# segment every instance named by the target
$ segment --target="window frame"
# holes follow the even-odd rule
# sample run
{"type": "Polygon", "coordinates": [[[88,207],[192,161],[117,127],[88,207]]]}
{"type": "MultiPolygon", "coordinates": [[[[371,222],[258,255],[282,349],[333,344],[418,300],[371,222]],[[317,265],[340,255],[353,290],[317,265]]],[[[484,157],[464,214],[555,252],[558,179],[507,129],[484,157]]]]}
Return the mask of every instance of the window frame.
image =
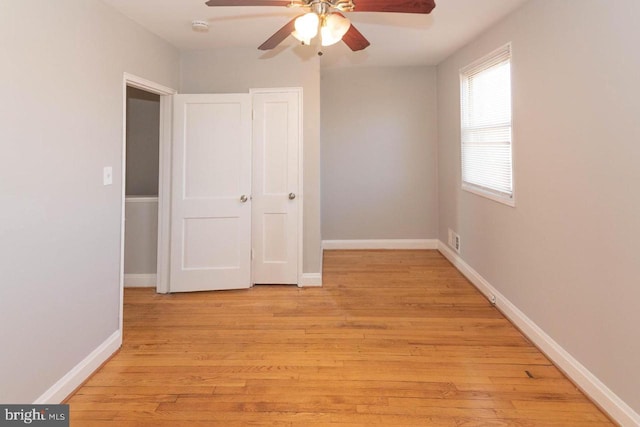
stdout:
{"type": "MultiPolygon", "coordinates": [[[[459,99],[460,103],[460,175],[461,189],[465,191],[506,205],[511,207],[515,207],[516,199],[515,182],[514,129],[513,106],[513,54],[512,43],[509,42],[486,54],[467,65],[459,69],[460,89],[459,99]],[[465,91],[465,86],[471,72],[480,68],[487,63],[494,62],[496,57],[504,52],[507,54],[510,68],[510,96],[511,100],[510,111],[510,132],[511,136],[510,140],[511,162],[511,194],[506,193],[466,181],[464,179],[464,161],[463,152],[464,148],[463,135],[464,107],[464,102],[463,98],[465,91]]],[[[501,63],[498,63],[488,66],[480,72],[487,70],[501,63]]]]}

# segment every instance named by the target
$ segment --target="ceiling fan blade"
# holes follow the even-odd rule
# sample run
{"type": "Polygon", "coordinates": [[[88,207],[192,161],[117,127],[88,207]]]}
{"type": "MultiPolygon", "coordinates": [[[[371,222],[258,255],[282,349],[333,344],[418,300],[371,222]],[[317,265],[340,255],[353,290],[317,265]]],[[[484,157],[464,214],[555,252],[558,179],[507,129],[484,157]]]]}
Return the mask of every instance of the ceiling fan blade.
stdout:
{"type": "Polygon", "coordinates": [[[352,24],[346,33],[342,38],[342,41],[353,51],[357,51],[362,50],[369,46],[370,43],[352,24]]]}
{"type": "Polygon", "coordinates": [[[356,12],[385,12],[408,13],[429,14],[435,7],[435,0],[354,0],[355,7],[353,11],[356,12]]]}
{"type": "Polygon", "coordinates": [[[205,4],[208,6],[286,6],[292,3],[290,0],[208,0],[205,4]]]}
{"type": "Polygon", "coordinates": [[[260,50],[270,50],[274,48],[287,38],[295,29],[294,24],[297,17],[295,17],[281,28],[268,39],[264,43],[257,48],[260,50]]]}

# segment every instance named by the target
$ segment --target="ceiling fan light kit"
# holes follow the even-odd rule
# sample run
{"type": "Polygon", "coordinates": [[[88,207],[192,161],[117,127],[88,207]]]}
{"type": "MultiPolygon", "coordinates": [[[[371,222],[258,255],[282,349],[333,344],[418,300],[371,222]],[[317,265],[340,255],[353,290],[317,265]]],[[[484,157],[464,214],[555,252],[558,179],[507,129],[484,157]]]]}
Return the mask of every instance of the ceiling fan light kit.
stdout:
{"type": "Polygon", "coordinates": [[[310,45],[312,40],[320,32],[322,46],[330,46],[342,40],[353,51],[357,51],[367,48],[371,43],[350,23],[352,22],[339,12],[373,12],[429,14],[435,6],[435,0],[354,0],[310,0],[209,0],[205,3],[209,6],[284,6],[292,8],[306,8],[308,12],[293,19],[283,26],[257,49],[264,50],[269,50],[274,48],[291,35],[306,45],[310,45]]]}
{"type": "MultiPolygon", "coordinates": [[[[311,39],[302,37],[297,31],[293,31],[291,34],[293,37],[300,41],[302,45],[310,45],[311,43],[311,39]]],[[[263,49],[261,50],[265,50],[267,49],[263,49]]]]}
{"type": "Polygon", "coordinates": [[[309,12],[295,19],[295,31],[291,34],[305,45],[310,45],[313,38],[317,36],[318,32],[318,25],[320,28],[321,42],[322,46],[330,46],[340,41],[351,25],[350,21],[346,18],[337,14],[319,15],[314,12],[309,12]]]}
{"type": "Polygon", "coordinates": [[[350,28],[351,24],[350,20],[338,14],[331,14],[324,17],[321,28],[321,41],[322,46],[330,46],[342,40],[342,38],[350,28]]]}
{"type": "Polygon", "coordinates": [[[318,30],[318,26],[320,19],[318,15],[312,12],[310,12],[296,18],[294,26],[296,31],[297,36],[293,36],[305,44],[309,44],[310,40],[314,38],[317,34],[318,30]]]}

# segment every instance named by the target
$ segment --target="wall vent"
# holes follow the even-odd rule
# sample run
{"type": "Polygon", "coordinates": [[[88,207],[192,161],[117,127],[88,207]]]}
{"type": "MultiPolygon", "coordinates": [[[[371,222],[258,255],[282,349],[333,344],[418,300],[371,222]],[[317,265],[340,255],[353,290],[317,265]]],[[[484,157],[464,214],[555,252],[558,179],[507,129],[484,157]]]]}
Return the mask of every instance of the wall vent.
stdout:
{"type": "Polygon", "coordinates": [[[449,246],[453,248],[457,253],[460,253],[461,243],[460,236],[455,232],[451,229],[449,227],[448,232],[448,242],[449,246]]]}

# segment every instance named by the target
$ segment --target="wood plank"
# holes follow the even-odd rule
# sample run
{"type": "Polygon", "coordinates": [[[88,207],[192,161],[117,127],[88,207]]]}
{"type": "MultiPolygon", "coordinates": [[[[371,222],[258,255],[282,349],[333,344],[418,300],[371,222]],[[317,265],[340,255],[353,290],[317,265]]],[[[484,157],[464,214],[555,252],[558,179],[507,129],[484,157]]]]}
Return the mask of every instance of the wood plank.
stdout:
{"type": "Polygon", "coordinates": [[[256,286],[250,290],[162,295],[143,288],[125,288],[124,341],[122,349],[68,399],[73,423],[87,427],[204,426],[421,426],[605,426],[614,424],[436,251],[420,250],[412,251],[325,251],[323,288],[299,288],[291,286],[256,286]]]}

